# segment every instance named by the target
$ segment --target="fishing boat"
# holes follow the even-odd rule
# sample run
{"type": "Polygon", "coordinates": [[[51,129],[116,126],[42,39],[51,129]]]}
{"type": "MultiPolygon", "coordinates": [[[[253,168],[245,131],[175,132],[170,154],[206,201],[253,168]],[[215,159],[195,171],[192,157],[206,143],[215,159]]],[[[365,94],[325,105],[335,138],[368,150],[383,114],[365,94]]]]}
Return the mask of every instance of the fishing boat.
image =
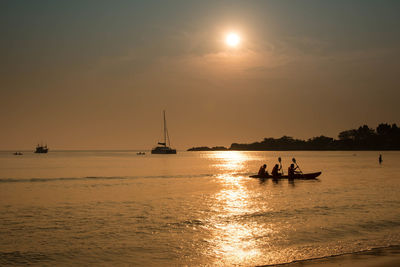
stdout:
{"type": "Polygon", "coordinates": [[[154,148],[151,150],[151,154],[177,154],[176,149],[172,149],[170,146],[170,141],[168,132],[167,127],[166,121],[165,110],[163,112],[163,123],[164,121],[163,133],[164,137],[163,142],[158,142],[158,146],[154,148]]]}
{"type": "Polygon", "coordinates": [[[35,153],[47,153],[49,149],[48,149],[47,145],[43,146],[44,145],[40,145],[38,144],[36,148],[35,153]]]}
{"type": "MultiPolygon", "coordinates": [[[[320,176],[322,172],[317,172],[313,173],[301,173],[303,174],[297,173],[290,177],[287,175],[283,175],[276,177],[275,178],[276,179],[301,179],[306,180],[315,179],[319,176],[320,176]]],[[[274,177],[271,175],[252,175],[248,177],[254,178],[265,179],[271,178],[274,178],[274,177]]]]}

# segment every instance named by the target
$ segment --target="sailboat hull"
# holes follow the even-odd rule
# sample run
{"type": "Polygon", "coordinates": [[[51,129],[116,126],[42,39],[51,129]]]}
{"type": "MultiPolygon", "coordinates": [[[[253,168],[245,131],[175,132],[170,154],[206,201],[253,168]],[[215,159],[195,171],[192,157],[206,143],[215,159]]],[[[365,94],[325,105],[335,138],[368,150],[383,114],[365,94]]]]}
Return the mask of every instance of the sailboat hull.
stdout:
{"type": "Polygon", "coordinates": [[[39,146],[38,146],[34,152],[35,153],[48,153],[48,149],[47,147],[39,146]]]}
{"type": "Polygon", "coordinates": [[[151,154],[176,154],[176,150],[168,147],[157,147],[151,150],[151,154]]]}

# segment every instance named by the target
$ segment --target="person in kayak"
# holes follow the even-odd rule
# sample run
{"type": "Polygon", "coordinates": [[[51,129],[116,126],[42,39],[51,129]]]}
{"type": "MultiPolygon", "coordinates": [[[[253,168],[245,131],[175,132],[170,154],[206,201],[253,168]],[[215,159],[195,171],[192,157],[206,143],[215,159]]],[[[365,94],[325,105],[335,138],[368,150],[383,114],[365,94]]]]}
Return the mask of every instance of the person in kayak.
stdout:
{"type": "Polygon", "coordinates": [[[296,173],[297,168],[298,170],[298,166],[295,167],[294,164],[291,164],[289,168],[288,169],[288,175],[289,179],[292,178],[293,180],[294,175],[298,173],[301,173],[297,171],[296,173]]]}
{"type": "Polygon", "coordinates": [[[263,176],[269,175],[268,174],[267,170],[266,172],[267,165],[265,164],[261,166],[259,170],[258,175],[263,176]]]}
{"type": "Polygon", "coordinates": [[[279,172],[281,169],[279,165],[277,164],[276,164],[273,169],[271,173],[273,177],[273,178],[277,178],[281,176],[281,173],[279,172]]]}

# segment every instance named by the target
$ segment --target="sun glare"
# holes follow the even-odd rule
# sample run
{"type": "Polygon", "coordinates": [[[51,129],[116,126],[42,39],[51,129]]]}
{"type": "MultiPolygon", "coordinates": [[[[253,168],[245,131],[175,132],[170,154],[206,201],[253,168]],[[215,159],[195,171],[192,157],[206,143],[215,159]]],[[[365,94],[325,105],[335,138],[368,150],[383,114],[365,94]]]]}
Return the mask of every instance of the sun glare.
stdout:
{"type": "Polygon", "coordinates": [[[238,34],[234,33],[229,33],[226,37],[225,41],[228,46],[233,47],[237,47],[240,43],[241,39],[240,41],[240,36],[238,34]]]}

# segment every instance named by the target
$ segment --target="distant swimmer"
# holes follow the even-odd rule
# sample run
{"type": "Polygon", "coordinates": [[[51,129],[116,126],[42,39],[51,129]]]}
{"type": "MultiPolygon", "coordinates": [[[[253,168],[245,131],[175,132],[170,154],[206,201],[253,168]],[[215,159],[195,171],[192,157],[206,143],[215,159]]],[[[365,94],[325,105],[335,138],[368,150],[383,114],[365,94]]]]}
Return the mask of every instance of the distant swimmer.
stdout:
{"type": "Polygon", "coordinates": [[[380,153],[379,157],[378,161],[379,159],[379,164],[381,164],[383,160],[382,159],[382,155],[380,153]]]}
{"type": "Polygon", "coordinates": [[[267,174],[266,170],[267,166],[266,164],[265,164],[261,166],[259,170],[258,175],[263,176],[267,174]]]}

